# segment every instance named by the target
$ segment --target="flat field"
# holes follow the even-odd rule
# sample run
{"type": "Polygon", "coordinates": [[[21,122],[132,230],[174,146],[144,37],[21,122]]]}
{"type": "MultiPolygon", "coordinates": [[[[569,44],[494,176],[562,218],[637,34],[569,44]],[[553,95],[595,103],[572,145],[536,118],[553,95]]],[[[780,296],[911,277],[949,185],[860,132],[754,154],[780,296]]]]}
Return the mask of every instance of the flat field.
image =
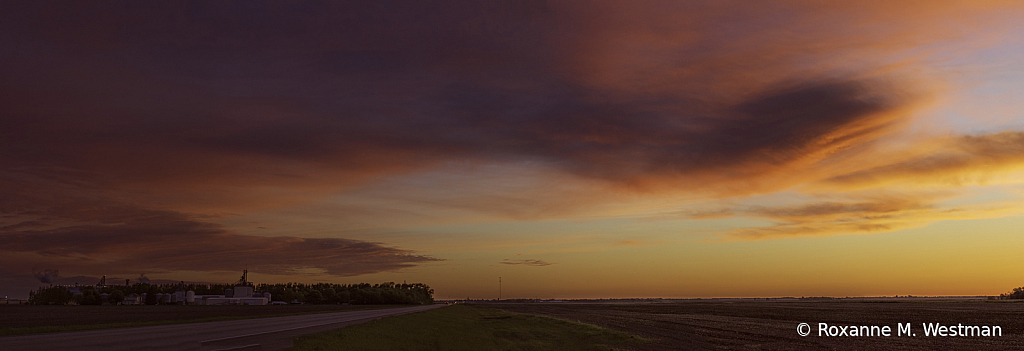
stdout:
{"type": "Polygon", "coordinates": [[[974,300],[912,301],[821,301],[798,302],[733,300],[729,301],[691,301],[664,303],[542,303],[515,304],[495,303],[486,306],[515,312],[547,315],[596,325],[648,338],[653,340],[640,345],[630,345],[632,349],[647,350],[684,349],[689,350],[712,349],[763,350],[1010,350],[1024,349],[1024,303],[974,300]],[[985,337],[973,336],[926,336],[921,323],[938,323],[955,326],[959,325],[1001,326],[1002,336],[985,337]],[[891,336],[818,336],[818,323],[827,323],[832,326],[891,326],[891,336]],[[898,323],[910,323],[912,335],[897,336],[898,323]],[[797,331],[799,323],[809,323],[810,335],[800,336],[797,331]]]}
{"type": "Polygon", "coordinates": [[[44,332],[53,332],[184,323],[267,317],[311,313],[336,312],[357,310],[409,306],[369,305],[279,305],[257,306],[181,306],[177,305],[135,306],[46,306],[24,305],[0,305],[0,335],[17,335],[44,332]]]}
{"type": "Polygon", "coordinates": [[[336,350],[548,350],[571,351],[623,349],[644,342],[644,340],[620,331],[543,316],[515,313],[473,305],[456,305],[358,324],[333,331],[303,336],[295,339],[295,346],[291,351],[336,350]]]}

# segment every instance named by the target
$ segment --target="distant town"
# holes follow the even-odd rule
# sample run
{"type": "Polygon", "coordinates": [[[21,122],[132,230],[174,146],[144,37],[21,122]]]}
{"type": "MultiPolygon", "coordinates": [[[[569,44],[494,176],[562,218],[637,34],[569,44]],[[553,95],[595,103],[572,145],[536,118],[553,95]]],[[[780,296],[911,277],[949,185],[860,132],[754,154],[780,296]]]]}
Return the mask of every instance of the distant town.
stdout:
{"type": "Polygon", "coordinates": [[[281,284],[255,284],[247,280],[247,271],[243,271],[241,278],[233,284],[200,284],[180,282],[175,284],[153,284],[142,282],[131,284],[129,280],[122,284],[108,284],[105,275],[96,285],[52,285],[29,292],[29,300],[17,302],[40,305],[272,305],[295,304],[432,304],[434,290],[422,283],[407,284],[390,282],[378,284],[330,284],[326,283],[310,284],[291,283],[281,284]]]}

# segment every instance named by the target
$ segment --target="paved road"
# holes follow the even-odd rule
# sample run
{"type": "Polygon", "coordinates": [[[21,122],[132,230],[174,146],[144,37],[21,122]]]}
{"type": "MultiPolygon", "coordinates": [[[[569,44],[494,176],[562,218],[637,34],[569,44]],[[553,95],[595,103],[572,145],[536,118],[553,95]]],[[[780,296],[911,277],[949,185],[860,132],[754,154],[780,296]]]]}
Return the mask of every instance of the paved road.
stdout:
{"type": "Polygon", "coordinates": [[[440,307],[446,305],[428,305],[414,307],[328,313],[215,322],[196,323],[74,332],[38,334],[22,336],[0,337],[0,350],[54,350],[63,349],[87,351],[96,350],[197,350],[203,351],[224,350],[279,350],[292,346],[291,339],[297,336],[329,330],[384,317],[422,311],[440,307]]]}

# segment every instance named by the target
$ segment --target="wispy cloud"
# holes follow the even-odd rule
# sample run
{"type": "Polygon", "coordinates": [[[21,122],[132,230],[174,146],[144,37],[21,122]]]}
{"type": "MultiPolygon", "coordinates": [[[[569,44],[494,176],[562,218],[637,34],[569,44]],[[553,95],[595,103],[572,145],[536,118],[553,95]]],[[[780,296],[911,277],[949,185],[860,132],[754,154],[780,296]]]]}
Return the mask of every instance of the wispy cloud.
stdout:
{"type": "Polygon", "coordinates": [[[517,265],[540,266],[548,266],[553,265],[558,263],[549,263],[542,260],[530,259],[518,259],[514,260],[510,259],[505,259],[498,263],[502,264],[511,265],[517,265]]]}
{"type": "Polygon", "coordinates": [[[1018,183],[1017,175],[1024,165],[1024,135],[1020,131],[988,134],[936,137],[921,143],[928,146],[880,156],[881,165],[868,163],[865,168],[829,178],[809,186],[814,189],[826,189],[831,191],[822,197],[848,197],[844,201],[825,200],[793,206],[769,206],[739,207],[723,210],[727,215],[766,218],[777,222],[772,226],[740,228],[729,231],[723,236],[728,240],[759,240],[806,236],[826,236],[846,234],[869,234],[921,227],[935,221],[946,220],[996,218],[1020,213],[1016,203],[995,201],[967,206],[942,205],[941,203],[962,196],[961,186],[1001,182],[1018,183]]]}
{"type": "Polygon", "coordinates": [[[923,193],[904,192],[890,195],[850,201],[837,201],[819,202],[795,206],[755,207],[735,210],[737,215],[770,219],[776,223],[770,226],[737,228],[726,232],[718,239],[730,241],[766,240],[799,237],[828,236],[854,234],[870,234],[922,227],[934,221],[968,219],[995,218],[1016,214],[1020,211],[1014,203],[992,203],[970,206],[939,206],[940,202],[953,197],[949,193],[942,195],[923,193]]]}
{"type": "Polygon", "coordinates": [[[863,187],[882,186],[895,183],[912,183],[918,186],[927,185],[963,185],[980,184],[1006,173],[1024,168],[1024,132],[1010,131],[998,133],[975,135],[967,135],[937,138],[931,141],[932,148],[910,154],[905,158],[892,163],[837,176],[827,179],[826,183],[856,188],[863,187]]]}

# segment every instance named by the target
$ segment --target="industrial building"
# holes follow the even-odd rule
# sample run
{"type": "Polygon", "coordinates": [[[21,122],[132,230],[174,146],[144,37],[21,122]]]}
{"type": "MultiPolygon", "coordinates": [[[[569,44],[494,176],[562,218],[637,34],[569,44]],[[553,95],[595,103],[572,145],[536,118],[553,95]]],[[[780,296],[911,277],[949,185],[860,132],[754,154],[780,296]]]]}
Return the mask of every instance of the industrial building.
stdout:
{"type": "Polygon", "coordinates": [[[247,270],[244,270],[241,278],[234,288],[225,289],[224,295],[193,295],[193,291],[185,292],[178,291],[184,294],[184,298],[187,304],[206,305],[268,305],[271,300],[271,295],[269,292],[265,293],[256,293],[252,284],[247,281],[247,270]]]}
{"type": "Polygon", "coordinates": [[[271,299],[270,293],[254,293],[252,286],[237,286],[232,289],[226,289],[225,295],[199,295],[195,296],[195,304],[200,305],[266,305],[270,303],[271,299]]]}
{"type": "MultiPolygon", "coordinates": [[[[155,298],[158,304],[203,305],[268,305],[271,301],[271,295],[269,292],[263,293],[254,292],[254,286],[247,281],[247,271],[243,271],[243,275],[233,288],[225,289],[224,294],[220,295],[197,295],[192,291],[179,290],[172,293],[160,293],[156,294],[155,298]]],[[[133,293],[125,296],[122,305],[145,305],[148,297],[146,293],[138,294],[133,293]]]]}

